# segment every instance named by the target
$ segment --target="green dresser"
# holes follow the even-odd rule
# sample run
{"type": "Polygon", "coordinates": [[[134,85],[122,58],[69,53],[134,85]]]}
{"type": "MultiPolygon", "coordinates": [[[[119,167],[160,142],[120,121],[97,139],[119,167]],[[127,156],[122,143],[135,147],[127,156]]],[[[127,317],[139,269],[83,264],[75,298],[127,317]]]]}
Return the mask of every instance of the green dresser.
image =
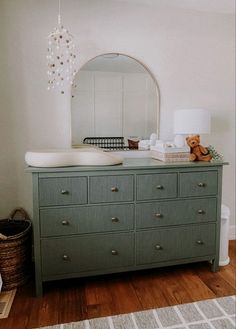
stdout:
{"type": "Polygon", "coordinates": [[[33,197],[34,211],[33,218],[36,283],[36,295],[42,295],[42,284],[46,281],[134,270],[194,262],[205,261],[210,261],[212,271],[218,270],[221,203],[222,169],[223,163],[213,163],[203,162],[167,164],[150,158],[144,159],[126,159],[122,165],[108,166],[49,168],[30,168],[26,170],[33,173],[33,197]]]}

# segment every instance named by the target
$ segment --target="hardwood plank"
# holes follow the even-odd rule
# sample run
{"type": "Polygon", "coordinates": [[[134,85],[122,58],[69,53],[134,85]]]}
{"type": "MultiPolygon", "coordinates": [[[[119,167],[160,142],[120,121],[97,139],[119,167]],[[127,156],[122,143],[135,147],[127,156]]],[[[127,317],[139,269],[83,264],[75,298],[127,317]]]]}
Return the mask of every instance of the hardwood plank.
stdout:
{"type": "Polygon", "coordinates": [[[133,312],[137,310],[141,310],[142,308],[140,302],[132,285],[129,278],[129,274],[127,275],[122,273],[120,279],[119,276],[115,276],[115,280],[109,280],[108,283],[108,287],[110,291],[112,298],[112,303],[114,306],[115,314],[119,314],[133,312]]]}
{"type": "Polygon", "coordinates": [[[133,282],[136,291],[140,299],[144,309],[148,308],[169,306],[184,303],[193,302],[191,301],[206,299],[215,297],[215,295],[195,273],[190,269],[188,269],[189,265],[187,266],[177,266],[168,268],[164,270],[160,269],[155,270],[144,277],[134,277],[133,282]]]}
{"type": "Polygon", "coordinates": [[[85,291],[86,301],[87,305],[94,305],[99,304],[108,303],[112,302],[112,298],[111,294],[107,285],[106,276],[105,277],[93,278],[88,280],[85,285],[85,291]]]}
{"type": "Polygon", "coordinates": [[[28,317],[24,315],[20,315],[20,316],[16,318],[12,318],[7,321],[6,319],[0,320],[0,328],[3,329],[13,329],[32,328],[28,326],[28,317]]]}
{"type": "Polygon", "coordinates": [[[229,254],[231,267],[232,265],[235,269],[236,267],[236,256],[235,258],[236,252],[236,240],[230,240],[229,243],[229,254]]]}
{"type": "Polygon", "coordinates": [[[217,273],[207,272],[207,271],[203,273],[200,271],[198,271],[198,274],[201,279],[214,293],[216,297],[228,296],[236,294],[236,289],[231,286],[217,271],[217,273]]]}
{"type": "Polygon", "coordinates": [[[60,311],[58,319],[58,323],[65,323],[73,321],[79,321],[85,318],[84,313],[87,315],[87,308],[85,313],[81,306],[85,304],[84,301],[85,297],[84,296],[84,289],[80,287],[74,287],[63,287],[62,291],[60,293],[59,305],[61,305],[60,307],[60,311]]]}
{"type": "Polygon", "coordinates": [[[104,304],[88,305],[87,310],[88,310],[88,314],[87,318],[89,319],[94,318],[108,316],[115,314],[117,314],[115,311],[114,306],[110,303],[102,303],[104,304]]]}
{"type": "Polygon", "coordinates": [[[142,309],[147,309],[159,307],[164,306],[168,306],[169,304],[168,300],[167,300],[165,295],[161,289],[160,289],[159,285],[156,281],[155,283],[155,278],[157,279],[163,274],[161,273],[165,273],[161,268],[158,272],[158,270],[153,270],[137,272],[133,273],[131,279],[134,289],[142,307],[142,309]]]}
{"type": "MultiPolygon", "coordinates": [[[[168,270],[168,272],[161,276],[154,279],[154,281],[159,289],[161,290],[165,300],[167,301],[169,306],[178,304],[183,303],[187,303],[192,301],[188,291],[183,285],[181,281],[177,280],[176,279],[176,275],[173,275],[174,269],[172,271],[168,270]]],[[[157,307],[163,307],[163,303],[160,299],[157,303],[157,307]]]]}
{"type": "Polygon", "coordinates": [[[190,294],[191,300],[188,302],[203,300],[208,299],[215,298],[215,294],[214,293],[203,281],[196,273],[193,269],[193,267],[190,268],[186,268],[183,272],[183,270],[179,271],[180,272],[176,274],[176,279],[181,282],[183,286],[187,289],[189,296],[190,294]]]}
{"type": "Polygon", "coordinates": [[[226,266],[220,268],[219,274],[222,278],[223,279],[229,283],[235,290],[236,288],[236,271],[235,267],[230,264],[226,266]]]}
{"type": "Polygon", "coordinates": [[[59,301],[60,297],[60,293],[59,290],[53,289],[49,289],[45,292],[45,296],[39,301],[39,307],[37,319],[38,319],[37,324],[38,327],[42,326],[55,324],[59,323],[59,318],[60,312],[57,311],[60,309],[60,305],[59,301]]]}

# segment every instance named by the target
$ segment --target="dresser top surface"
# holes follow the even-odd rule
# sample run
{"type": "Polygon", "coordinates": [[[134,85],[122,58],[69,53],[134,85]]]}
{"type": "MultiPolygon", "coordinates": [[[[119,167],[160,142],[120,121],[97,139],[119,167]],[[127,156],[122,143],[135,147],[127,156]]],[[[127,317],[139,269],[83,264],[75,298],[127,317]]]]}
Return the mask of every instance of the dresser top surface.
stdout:
{"type": "Polygon", "coordinates": [[[67,172],[98,171],[102,170],[112,171],[116,171],[131,169],[156,169],[167,168],[165,169],[172,168],[203,168],[216,167],[223,166],[229,163],[223,162],[206,162],[202,161],[188,162],[177,162],[169,163],[150,158],[125,158],[122,164],[117,165],[103,166],[78,166],[56,167],[32,167],[28,166],[26,169],[27,172],[32,172],[32,173],[36,172],[40,173],[41,172],[67,172]]]}

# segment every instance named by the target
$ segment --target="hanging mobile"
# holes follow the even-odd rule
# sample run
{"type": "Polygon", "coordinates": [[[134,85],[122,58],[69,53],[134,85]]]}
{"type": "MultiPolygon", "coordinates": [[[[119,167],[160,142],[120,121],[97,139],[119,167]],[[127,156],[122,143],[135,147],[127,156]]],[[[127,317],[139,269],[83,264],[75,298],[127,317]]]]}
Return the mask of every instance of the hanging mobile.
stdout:
{"type": "Polygon", "coordinates": [[[61,5],[60,0],[58,0],[58,25],[54,28],[53,32],[49,34],[48,39],[47,59],[48,71],[47,70],[48,78],[48,90],[53,89],[58,89],[63,95],[65,92],[65,88],[68,86],[73,84],[73,80],[76,73],[75,67],[76,61],[76,49],[75,45],[73,41],[73,36],[62,26],[61,21],[61,5]]]}

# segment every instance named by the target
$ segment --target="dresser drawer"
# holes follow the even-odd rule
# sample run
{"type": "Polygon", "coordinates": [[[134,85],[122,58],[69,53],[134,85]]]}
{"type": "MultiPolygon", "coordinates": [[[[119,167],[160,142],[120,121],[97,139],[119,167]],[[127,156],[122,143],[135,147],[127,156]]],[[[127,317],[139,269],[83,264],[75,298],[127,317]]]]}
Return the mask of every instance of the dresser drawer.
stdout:
{"type": "Polygon", "coordinates": [[[41,234],[43,237],[50,236],[59,236],[71,234],[89,233],[124,230],[132,230],[134,227],[134,204],[124,204],[120,205],[102,205],[87,207],[89,206],[59,208],[55,209],[40,209],[41,227],[41,234]]]}
{"type": "Polygon", "coordinates": [[[201,224],[189,226],[191,227],[184,226],[177,228],[168,228],[150,231],[141,232],[137,233],[137,264],[149,264],[172,260],[176,260],[186,258],[191,258],[215,254],[215,224],[201,224]]]}
{"type": "Polygon", "coordinates": [[[87,203],[87,177],[66,177],[64,178],[43,178],[39,179],[39,202],[40,206],[62,205],[79,204],[83,204],[87,203]]]}
{"type": "Polygon", "coordinates": [[[133,175],[115,175],[113,176],[100,176],[90,177],[89,186],[89,199],[91,203],[106,202],[133,201],[134,197],[134,182],[133,175]]]}
{"type": "Polygon", "coordinates": [[[216,212],[217,202],[215,198],[203,199],[184,200],[172,201],[166,201],[147,203],[143,203],[137,204],[136,209],[136,228],[145,228],[163,226],[184,224],[191,223],[205,222],[216,221],[216,212]]]}
{"type": "Polygon", "coordinates": [[[196,196],[201,196],[216,195],[217,193],[218,179],[217,172],[215,171],[204,171],[200,172],[196,172],[180,173],[179,192],[181,197],[196,196]]]}
{"type": "Polygon", "coordinates": [[[177,196],[177,174],[175,173],[171,173],[167,174],[151,174],[137,175],[137,200],[159,199],[166,198],[172,198],[177,196]]]}
{"type": "Polygon", "coordinates": [[[47,239],[42,240],[41,244],[42,256],[42,270],[43,276],[78,273],[96,270],[96,271],[129,266],[134,265],[133,255],[134,251],[134,240],[133,233],[124,233],[120,234],[116,234],[74,237],[47,239]]]}

